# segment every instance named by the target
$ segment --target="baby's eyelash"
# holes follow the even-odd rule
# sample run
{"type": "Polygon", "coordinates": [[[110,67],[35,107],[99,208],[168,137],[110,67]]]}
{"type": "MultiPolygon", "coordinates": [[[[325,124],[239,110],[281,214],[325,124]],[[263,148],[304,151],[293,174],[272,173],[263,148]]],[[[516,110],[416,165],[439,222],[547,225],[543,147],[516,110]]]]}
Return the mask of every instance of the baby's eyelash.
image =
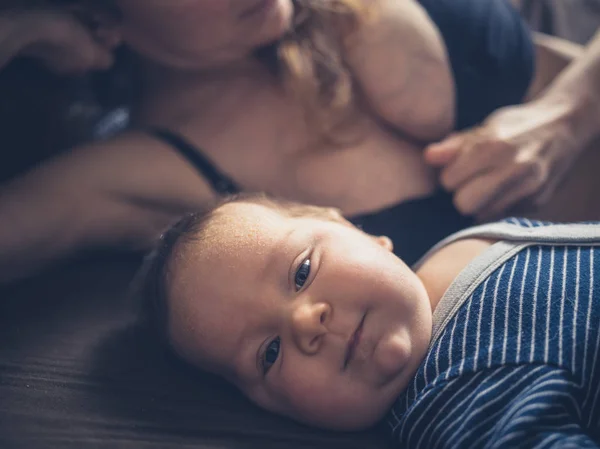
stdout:
{"type": "Polygon", "coordinates": [[[281,340],[279,336],[270,341],[265,350],[262,356],[261,362],[263,370],[263,374],[266,375],[270,369],[278,359],[280,351],[280,346],[281,340]]]}
{"type": "Polygon", "coordinates": [[[304,286],[310,275],[311,263],[310,259],[305,259],[296,271],[294,278],[294,282],[296,290],[297,291],[301,290],[304,286]]]}

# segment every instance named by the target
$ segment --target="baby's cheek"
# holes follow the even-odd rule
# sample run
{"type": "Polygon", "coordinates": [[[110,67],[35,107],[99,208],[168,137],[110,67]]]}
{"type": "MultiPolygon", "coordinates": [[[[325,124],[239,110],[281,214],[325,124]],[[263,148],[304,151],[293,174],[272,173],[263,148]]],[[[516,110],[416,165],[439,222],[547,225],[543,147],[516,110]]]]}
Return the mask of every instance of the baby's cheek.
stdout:
{"type": "Polygon", "coordinates": [[[318,368],[318,366],[311,367],[309,363],[296,363],[295,366],[287,365],[285,370],[281,370],[278,381],[279,387],[282,394],[288,402],[295,404],[301,404],[307,401],[314,402],[313,396],[320,395],[328,390],[330,386],[334,384],[336,380],[332,374],[318,368]]]}

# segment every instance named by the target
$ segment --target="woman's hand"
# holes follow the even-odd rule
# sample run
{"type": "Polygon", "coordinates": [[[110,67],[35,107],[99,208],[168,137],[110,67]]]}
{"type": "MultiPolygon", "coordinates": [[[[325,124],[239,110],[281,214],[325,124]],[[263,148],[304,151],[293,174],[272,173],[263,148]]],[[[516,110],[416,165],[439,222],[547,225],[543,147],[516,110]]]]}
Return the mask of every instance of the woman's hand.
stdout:
{"type": "Polygon", "coordinates": [[[430,164],[441,168],[440,181],[443,187],[454,194],[454,203],[460,212],[483,219],[497,218],[512,207],[523,201],[530,201],[540,205],[549,199],[569,169],[581,148],[571,125],[571,105],[566,103],[539,101],[524,105],[507,107],[496,111],[479,127],[469,131],[452,135],[443,141],[429,146],[425,152],[425,159],[430,164]]]}
{"type": "Polygon", "coordinates": [[[115,31],[103,28],[91,31],[73,16],[63,12],[44,10],[32,10],[28,11],[13,11],[0,16],[0,69],[19,56],[28,56],[38,60],[55,73],[63,75],[81,74],[93,70],[100,70],[109,68],[113,62],[112,50],[119,44],[119,37],[115,31]]]}

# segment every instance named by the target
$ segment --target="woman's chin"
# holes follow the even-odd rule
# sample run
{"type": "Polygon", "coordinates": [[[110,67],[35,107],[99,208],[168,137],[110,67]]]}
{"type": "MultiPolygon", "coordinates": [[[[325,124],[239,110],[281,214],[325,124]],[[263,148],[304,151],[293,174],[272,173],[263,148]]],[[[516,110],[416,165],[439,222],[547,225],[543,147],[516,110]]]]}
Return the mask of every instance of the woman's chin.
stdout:
{"type": "Polygon", "coordinates": [[[268,19],[264,21],[263,31],[261,34],[261,41],[258,46],[264,46],[275,42],[279,40],[290,31],[293,25],[294,17],[294,8],[291,0],[276,0],[277,4],[273,8],[268,19]]]}

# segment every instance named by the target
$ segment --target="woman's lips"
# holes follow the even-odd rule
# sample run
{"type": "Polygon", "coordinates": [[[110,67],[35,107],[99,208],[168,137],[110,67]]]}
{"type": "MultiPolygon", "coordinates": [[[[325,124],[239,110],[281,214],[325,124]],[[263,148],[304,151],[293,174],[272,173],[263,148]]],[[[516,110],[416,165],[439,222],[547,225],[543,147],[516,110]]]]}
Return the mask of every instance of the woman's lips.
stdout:
{"type": "Polygon", "coordinates": [[[366,313],[365,313],[362,318],[353,334],[351,336],[348,342],[346,353],[344,361],[344,369],[346,369],[352,359],[353,359],[355,351],[357,347],[360,342],[364,321],[365,321],[366,313]]]}

